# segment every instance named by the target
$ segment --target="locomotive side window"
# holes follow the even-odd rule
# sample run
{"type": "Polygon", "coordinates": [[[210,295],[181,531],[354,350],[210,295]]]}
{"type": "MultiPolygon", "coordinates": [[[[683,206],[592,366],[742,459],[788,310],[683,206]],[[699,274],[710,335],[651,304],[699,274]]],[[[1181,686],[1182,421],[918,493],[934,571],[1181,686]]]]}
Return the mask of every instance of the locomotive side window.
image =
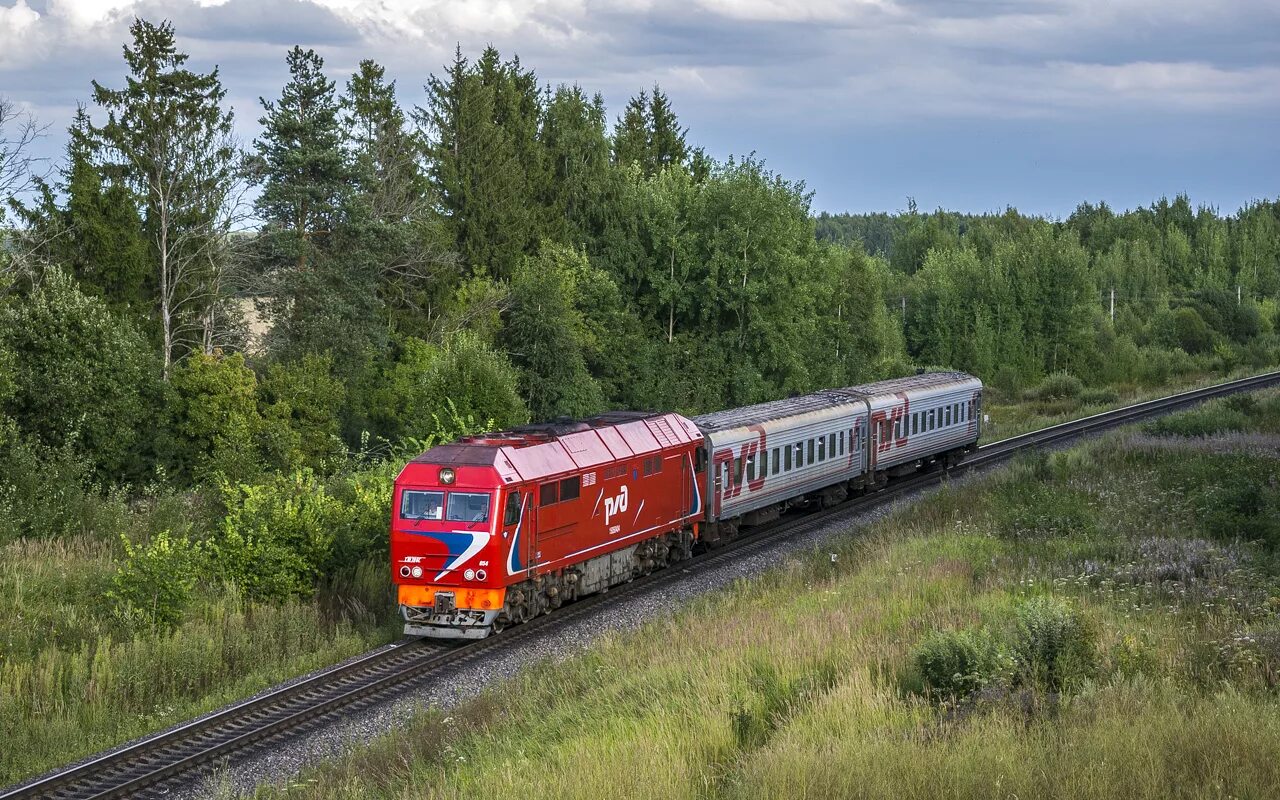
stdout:
{"type": "Polygon", "coordinates": [[[555,481],[541,485],[540,490],[540,506],[545,507],[558,502],[558,485],[555,481]]]}
{"type": "Polygon", "coordinates": [[[662,456],[656,456],[643,460],[643,475],[646,476],[662,472],[662,456]]]}
{"type": "Polygon", "coordinates": [[[472,522],[487,522],[489,513],[490,495],[481,493],[455,492],[449,492],[447,506],[447,519],[451,521],[472,522]]]}
{"type": "Polygon", "coordinates": [[[441,520],[443,516],[444,493],[439,491],[421,491],[405,490],[402,494],[402,499],[400,515],[403,519],[424,520],[441,520]]]}
{"type": "Polygon", "coordinates": [[[702,473],[705,469],[707,461],[707,456],[705,448],[700,448],[696,451],[695,464],[695,473],[702,473]]]}
{"type": "Polygon", "coordinates": [[[521,499],[519,491],[513,491],[508,495],[504,517],[504,526],[515,525],[519,522],[521,507],[521,499]]]}
{"type": "Polygon", "coordinates": [[[559,500],[562,502],[577,499],[580,495],[580,476],[573,476],[573,477],[562,479],[559,483],[559,500]]]}

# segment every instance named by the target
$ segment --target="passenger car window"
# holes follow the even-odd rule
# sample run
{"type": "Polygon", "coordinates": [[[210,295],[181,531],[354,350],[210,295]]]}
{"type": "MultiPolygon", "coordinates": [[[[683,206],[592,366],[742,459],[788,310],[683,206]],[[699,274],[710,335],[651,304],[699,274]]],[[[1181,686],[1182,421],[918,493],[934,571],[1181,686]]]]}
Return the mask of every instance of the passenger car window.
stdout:
{"type": "Polygon", "coordinates": [[[489,494],[456,492],[450,492],[448,496],[447,509],[447,517],[449,521],[475,522],[487,522],[489,513],[490,499],[489,494]]]}
{"type": "Polygon", "coordinates": [[[790,471],[792,467],[792,450],[791,446],[784,447],[785,462],[784,467],[786,471],[790,471]]]}
{"type": "Polygon", "coordinates": [[[402,492],[401,514],[402,519],[425,520],[442,520],[443,508],[444,493],[440,491],[428,491],[406,490],[402,492]]]}

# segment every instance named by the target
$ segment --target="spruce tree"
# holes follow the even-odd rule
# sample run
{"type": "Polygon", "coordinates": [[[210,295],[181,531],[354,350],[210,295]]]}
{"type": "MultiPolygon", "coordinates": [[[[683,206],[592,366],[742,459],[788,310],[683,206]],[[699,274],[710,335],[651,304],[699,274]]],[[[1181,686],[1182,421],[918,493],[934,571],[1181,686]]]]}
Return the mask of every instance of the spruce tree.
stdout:
{"type": "Polygon", "coordinates": [[[656,173],[668,167],[684,165],[688,154],[685,138],[687,129],[681,127],[667,97],[655,83],[651,97],[648,119],[649,123],[648,164],[651,172],[656,173]]]}
{"type": "Polygon", "coordinates": [[[502,64],[496,51],[489,47],[474,67],[458,51],[445,76],[428,78],[426,105],[415,110],[415,116],[425,139],[433,194],[438,197],[458,251],[472,273],[508,277],[523,254],[529,250],[537,239],[537,216],[530,176],[539,169],[534,138],[541,109],[532,73],[521,70],[518,61],[502,64]]]}
{"type": "Polygon", "coordinates": [[[613,155],[615,163],[622,166],[638,163],[645,172],[649,161],[649,121],[650,105],[646,91],[642,90],[639,94],[630,99],[623,114],[617,121],[613,136],[613,155]]]}
{"type": "Polygon", "coordinates": [[[267,223],[277,252],[300,270],[305,269],[339,223],[344,199],[350,188],[351,172],[341,147],[342,137],[334,82],[324,76],[322,59],[315,51],[295,46],[286,56],[290,77],[278,101],[260,100],[266,114],[259,120],[264,132],[254,143],[257,154],[252,163],[263,188],[255,206],[267,223]]]}

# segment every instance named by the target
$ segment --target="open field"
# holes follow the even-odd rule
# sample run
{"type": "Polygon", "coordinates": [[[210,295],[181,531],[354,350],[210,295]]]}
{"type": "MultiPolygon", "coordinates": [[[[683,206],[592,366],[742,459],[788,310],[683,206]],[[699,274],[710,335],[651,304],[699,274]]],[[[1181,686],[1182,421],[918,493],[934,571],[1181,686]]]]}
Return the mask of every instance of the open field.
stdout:
{"type": "Polygon", "coordinates": [[[786,564],[767,580],[741,584],[632,634],[615,636],[570,661],[542,666],[445,715],[435,712],[347,759],[319,768],[281,791],[302,797],[708,797],[991,797],[1262,797],[1280,783],[1280,629],[1274,618],[1280,603],[1280,488],[1280,392],[1224,401],[1053,456],[1029,459],[959,490],[947,490],[849,538],[833,550],[786,564]]]}

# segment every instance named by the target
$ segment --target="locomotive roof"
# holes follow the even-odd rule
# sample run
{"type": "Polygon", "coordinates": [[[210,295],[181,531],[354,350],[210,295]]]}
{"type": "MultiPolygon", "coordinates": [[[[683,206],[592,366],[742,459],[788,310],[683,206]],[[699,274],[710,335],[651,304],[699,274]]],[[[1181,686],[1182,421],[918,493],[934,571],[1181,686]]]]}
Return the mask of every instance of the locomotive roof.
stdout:
{"type": "Polygon", "coordinates": [[[493,466],[505,482],[535,480],[659,452],[667,448],[700,440],[701,436],[688,420],[676,414],[616,411],[581,420],[564,419],[462,438],[455,442],[435,446],[411,460],[410,464],[428,464],[442,466],[493,466]]]}
{"type": "Polygon", "coordinates": [[[978,381],[975,377],[966,373],[954,371],[943,371],[914,375],[848,387],[824,390],[810,394],[734,409],[730,409],[692,417],[693,422],[705,433],[733,429],[848,404],[859,403],[881,396],[940,389],[953,385],[971,384],[978,381]]]}

